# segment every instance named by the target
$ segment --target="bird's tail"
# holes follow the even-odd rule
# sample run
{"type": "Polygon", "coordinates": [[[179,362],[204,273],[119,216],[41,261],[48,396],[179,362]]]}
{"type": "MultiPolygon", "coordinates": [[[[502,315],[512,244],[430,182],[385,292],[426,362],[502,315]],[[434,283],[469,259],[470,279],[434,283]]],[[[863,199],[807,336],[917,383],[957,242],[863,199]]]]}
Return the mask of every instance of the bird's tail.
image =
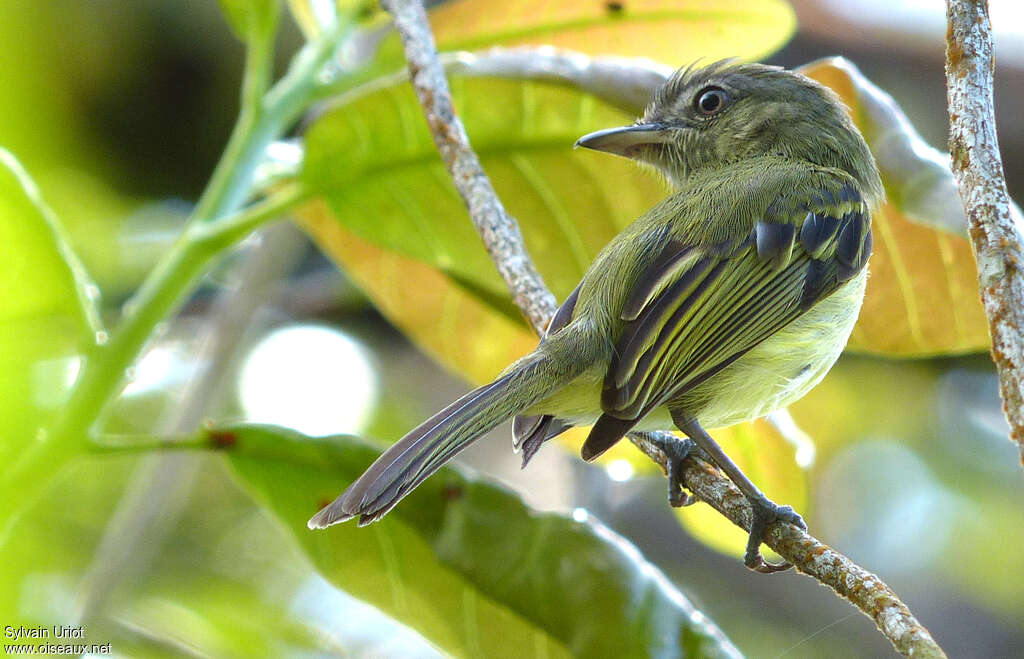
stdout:
{"type": "Polygon", "coordinates": [[[415,428],[381,455],[345,492],[308,521],[310,529],[323,528],[358,516],[360,526],[378,520],[425,479],[477,439],[501,423],[565,386],[589,366],[587,344],[577,326],[570,326],[541,343],[534,352],[516,362],[494,381],[468,393],[415,428]]]}

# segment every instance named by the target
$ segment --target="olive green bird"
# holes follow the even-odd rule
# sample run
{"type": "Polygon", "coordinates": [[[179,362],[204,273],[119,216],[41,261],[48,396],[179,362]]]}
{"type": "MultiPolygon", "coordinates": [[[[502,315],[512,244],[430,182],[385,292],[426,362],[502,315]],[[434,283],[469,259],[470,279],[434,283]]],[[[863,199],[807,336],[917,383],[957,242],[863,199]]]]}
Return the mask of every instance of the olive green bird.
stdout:
{"type": "Polygon", "coordinates": [[[576,145],[627,157],[656,168],[677,190],[624,230],[599,253],[576,288],[557,311],[536,350],[509,366],[496,380],[463,396],[400,439],[340,496],[309,521],[311,529],[358,517],[361,525],[381,518],[416,486],[479,437],[514,415],[514,448],[523,452],[524,466],[543,442],[574,425],[592,425],[581,456],[592,461],[631,431],[677,427],[692,440],[662,441],[670,462],[670,498],[676,506],[683,501],[678,465],[696,442],[749,498],[755,513],[745,560],[751,568],[769,570],[758,551],[764,527],[778,519],[804,525],[793,509],[770,502],[727,457],[705,430],[763,416],[800,398],[821,380],[842,352],[862,303],[872,242],[870,214],[881,203],[884,192],[873,156],[834,93],[804,76],[775,67],[726,61],[676,72],[657,91],[644,116],[633,125],[596,132],[581,138],[576,145]]]}

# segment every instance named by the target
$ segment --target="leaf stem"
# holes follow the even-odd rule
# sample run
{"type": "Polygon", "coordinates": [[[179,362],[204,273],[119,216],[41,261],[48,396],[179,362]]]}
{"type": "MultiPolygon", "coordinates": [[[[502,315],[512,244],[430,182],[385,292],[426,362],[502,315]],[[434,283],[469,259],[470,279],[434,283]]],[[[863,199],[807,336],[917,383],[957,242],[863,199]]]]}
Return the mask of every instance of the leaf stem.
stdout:
{"type": "Polygon", "coordinates": [[[223,439],[227,434],[219,431],[214,433],[197,432],[158,436],[146,435],[133,435],[99,436],[90,439],[89,452],[97,454],[149,453],[156,450],[173,451],[219,448],[218,442],[230,441],[223,439]]]}
{"type": "Polygon", "coordinates": [[[41,487],[47,476],[74,454],[74,445],[89,436],[106,403],[116,395],[128,369],[145,347],[159,324],[175,310],[180,303],[195,287],[201,276],[221,251],[263,223],[280,217],[309,197],[304,187],[293,185],[285,188],[258,204],[210,225],[191,225],[159,262],[126,308],[122,321],[107,343],[95,346],[86,359],[63,415],[51,430],[41,432],[36,441],[22,451],[18,458],[4,469],[3,482],[9,492],[27,492],[41,487]]]}
{"type": "MultiPolygon", "coordinates": [[[[84,358],[82,369],[60,417],[49,428],[40,430],[35,441],[0,471],[5,492],[18,492],[20,501],[30,501],[39,494],[55,472],[85,444],[107,404],[116,397],[131,365],[136,361],[158,328],[194,289],[200,277],[218,254],[261,224],[284,214],[307,198],[307,192],[299,186],[288,186],[244,211],[237,210],[258,191],[254,188],[254,175],[268,145],[284,134],[315,98],[322,85],[318,74],[346,35],[354,28],[350,21],[342,21],[297,53],[288,72],[265,95],[255,95],[269,82],[272,36],[251,46],[247,57],[240,114],[227,146],[181,237],[157,264],[125,307],[123,317],[110,336],[98,332],[96,343],[84,358]]],[[[0,546],[5,543],[13,523],[20,511],[8,508],[0,511],[0,546]]]]}

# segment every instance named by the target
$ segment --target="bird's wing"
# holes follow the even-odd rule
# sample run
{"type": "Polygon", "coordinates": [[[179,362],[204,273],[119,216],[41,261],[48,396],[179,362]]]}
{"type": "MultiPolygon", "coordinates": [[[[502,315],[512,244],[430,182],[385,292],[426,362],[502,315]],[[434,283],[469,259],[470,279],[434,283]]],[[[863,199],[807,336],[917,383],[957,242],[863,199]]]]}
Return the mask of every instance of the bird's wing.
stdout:
{"type": "Polygon", "coordinates": [[[869,212],[856,189],[838,181],[834,186],[826,186],[799,205],[784,197],[768,205],[748,237],[742,240],[699,246],[671,240],[638,279],[620,313],[624,326],[615,346],[615,354],[605,378],[602,395],[603,413],[583,448],[587,460],[601,454],[651,410],[697,386],[805,312],[859,272],[865,266],[872,247],[869,212]]]}

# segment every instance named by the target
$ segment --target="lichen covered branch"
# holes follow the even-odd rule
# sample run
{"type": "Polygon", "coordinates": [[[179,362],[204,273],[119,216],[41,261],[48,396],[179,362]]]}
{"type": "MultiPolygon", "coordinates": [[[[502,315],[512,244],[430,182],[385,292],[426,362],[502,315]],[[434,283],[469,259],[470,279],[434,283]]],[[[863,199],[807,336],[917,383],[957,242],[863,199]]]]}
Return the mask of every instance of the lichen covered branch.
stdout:
{"type": "Polygon", "coordinates": [[[968,221],[969,234],[978,266],[981,297],[988,317],[992,343],[992,354],[998,373],[1004,412],[1009,423],[1011,439],[1018,443],[1024,461],[1024,229],[1018,216],[1012,213],[997,139],[993,100],[993,77],[994,59],[992,31],[985,0],[949,0],[947,14],[946,79],[951,132],[950,140],[953,168],[968,221]]]}
{"type": "Polygon", "coordinates": [[[526,250],[518,224],[507,212],[497,196],[469,142],[464,126],[455,113],[443,66],[438,58],[433,37],[421,2],[412,0],[383,0],[382,5],[392,15],[404,47],[412,85],[424,111],[430,132],[457,189],[467,206],[472,220],[500,274],[508,287],[518,308],[522,311],[538,334],[542,334],[556,307],[556,300],[544,283],[526,250]]]}

